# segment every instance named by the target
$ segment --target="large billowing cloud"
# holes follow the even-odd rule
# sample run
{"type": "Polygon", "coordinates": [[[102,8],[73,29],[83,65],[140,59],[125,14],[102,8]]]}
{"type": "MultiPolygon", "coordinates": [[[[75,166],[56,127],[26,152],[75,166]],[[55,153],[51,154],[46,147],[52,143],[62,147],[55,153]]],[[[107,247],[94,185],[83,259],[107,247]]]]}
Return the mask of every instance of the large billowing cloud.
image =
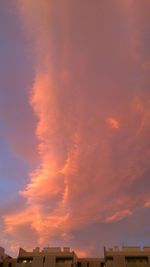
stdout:
{"type": "Polygon", "coordinates": [[[67,241],[73,239],[73,232],[85,226],[95,223],[110,223],[118,221],[130,216],[140,207],[149,207],[149,175],[150,146],[149,141],[150,131],[149,122],[150,118],[149,81],[148,75],[150,68],[148,30],[149,20],[148,11],[150,7],[149,1],[123,1],[116,0],[112,1],[62,0],[28,0],[24,1],[18,1],[19,11],[26,29],[33,41],[33,49],[36,56],[35,79],[31,92],[30,103],[38,120],[36,134],[40,164],[30,175],[30,179],[26,187],[20,194],[26,199],[26,206],[22,211],[4,217],[5,228],[6,232],[19,238],[28,229],[33,232],[34,239],[40,244],[44,244],[58,238],[67,241]]]}

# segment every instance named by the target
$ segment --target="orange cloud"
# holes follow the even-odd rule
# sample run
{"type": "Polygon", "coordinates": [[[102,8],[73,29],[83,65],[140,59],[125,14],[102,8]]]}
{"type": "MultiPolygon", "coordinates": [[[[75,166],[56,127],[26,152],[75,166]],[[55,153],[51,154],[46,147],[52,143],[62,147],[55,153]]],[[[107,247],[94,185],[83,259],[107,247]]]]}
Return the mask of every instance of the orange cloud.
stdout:
{"type": "MultiPolygon", "coordinates": [[[[55,237],[62,237],[63,241],[72,238],[72,232],[89,224],[100,222],[113,222],[122,220],[127,216],[132,215],[139,203],[143,205],[149,193],[146,189],[139,193],[140,186],[143,182],[147,183],[147,173],[149,169],[149,157],[150,151],[148,147],[150,110],[147,97],[141,97],[133,94],[133,76],[135,69],[134,62],[130,52],[132,39],[129,32],[130,24],[126,25],[126,17],[124,12],[115,23],[114,17],[118,8],[118,1],[111,1],[109,10],[105,2],[97,1],[95,6],[86,0],[86,8],[81,0],[79,8],[75,1],[63,0],[64,6],[60,5],[55,1],[19,1],[21,8],[21,14],[34,41],[33,45],[36,54],[35,79],[31,92],[30,103],[38,121],[35,133],[38,144],[37,149],[41,164],[29,176],[29,180],[25,189],[20,192],[26,202],[26,208],[16,214],[6,215],[4,219],[6,233],[17,233],[18,229],[27,225],[37,234],[36,239],[39,244],[44,244],[55,237]],[[117,136],[110,134],[110,130],[107,125],[115,130],[119,129],[117,136]],[[117,117],[111,116],[107,117],[107,114],[116,114],[117,117]],[[105,13],[98,14],[104,9],[105,13]]],[[[135,91],[137,84],[135,80],[135,91]]]]}
{"type": "Polygon", "coordinates": [[[78,256],[79,257],[83,258],[88,256],[88,254],[89,256],[88,251],[81,249],[75,248],[74,250],[78,256]]]}
{"type": "Polygon", "coordinates": [[[146,202],[145,201],[144,205],[147,209],[148,208],[150,207],[150,201],[146,202]]]}
{"type": "Polygon", "coordinates": [[[119,124],[118,120],[112,117],[108,117],[110,118],[106,118],[108,119],[106,120],[108,124],[109,124],[111,128],[115,129],[119,129],[119,124]]]}
{"type": "Polygon", "coordinates": [[[110,223],[113,222],[119,221],[128,216],[132,214],[133,213],[129,210],[122,210],[124,211],[119,211],[114,214],[113,215],[108,217],[106,220],[106,222],[110,223]]]}

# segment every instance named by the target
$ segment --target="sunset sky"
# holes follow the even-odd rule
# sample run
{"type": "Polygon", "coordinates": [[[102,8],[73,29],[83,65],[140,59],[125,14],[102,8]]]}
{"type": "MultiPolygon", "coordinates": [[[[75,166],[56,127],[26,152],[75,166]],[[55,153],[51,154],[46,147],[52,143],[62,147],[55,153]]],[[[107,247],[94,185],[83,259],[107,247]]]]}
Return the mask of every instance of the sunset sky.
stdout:
{"type": "Polygon", "coordinates": [[[0,0],[0,244],[12,255],[16,255],[19,245],[29,250],[36,246],[69,246],[81,256],[92,255],[101,257],[104,245],[108,247],[115,245],[150,245],[150,15],[150,0],[144,0],[0,0]]]}

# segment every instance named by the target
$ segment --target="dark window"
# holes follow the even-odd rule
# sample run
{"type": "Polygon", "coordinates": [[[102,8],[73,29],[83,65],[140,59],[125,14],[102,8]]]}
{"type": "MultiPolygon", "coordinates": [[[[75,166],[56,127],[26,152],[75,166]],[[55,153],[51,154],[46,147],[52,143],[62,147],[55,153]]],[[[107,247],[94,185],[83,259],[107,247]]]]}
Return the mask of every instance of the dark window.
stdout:
{"type": "Polygon", "coordinates": [[[63,256],[65,257],[56,257],[56,263],[60,263],[69,261],[73,261],[73,257],[67,256],[69,257],[63,256]]]}
{"type": "Polygon", "coordinates": [[[112,261],[113,261],[113,257],[109,256],[107,256],[106,258],[106,262],[107,260],[112,261]]]}
{"type": "Polygon", "coordinates": [[[129,257],[125,257],[126,262],[148,262],[148,257],[142,256],[127,256],[129,257]]]}

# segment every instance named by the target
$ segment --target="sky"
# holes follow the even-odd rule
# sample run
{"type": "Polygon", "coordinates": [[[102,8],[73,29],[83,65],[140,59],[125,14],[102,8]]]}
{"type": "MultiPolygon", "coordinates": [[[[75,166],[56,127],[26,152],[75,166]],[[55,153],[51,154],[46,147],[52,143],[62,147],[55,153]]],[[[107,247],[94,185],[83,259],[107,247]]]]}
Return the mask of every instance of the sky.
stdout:
{"type": "Polygon", "coordinates": [[[103,256],[103,247],[136,245],[145,246],[150,245],[150,123],[150,80],[149,76],[150,68],[150,20],[149,16],[150,0],[81,0],[0,0],[0,7],[0,157],[0,244],[12,255],[17,255],[19,246],[29,250],[36,246],[70,246],[80,256],[103,256]]]}

